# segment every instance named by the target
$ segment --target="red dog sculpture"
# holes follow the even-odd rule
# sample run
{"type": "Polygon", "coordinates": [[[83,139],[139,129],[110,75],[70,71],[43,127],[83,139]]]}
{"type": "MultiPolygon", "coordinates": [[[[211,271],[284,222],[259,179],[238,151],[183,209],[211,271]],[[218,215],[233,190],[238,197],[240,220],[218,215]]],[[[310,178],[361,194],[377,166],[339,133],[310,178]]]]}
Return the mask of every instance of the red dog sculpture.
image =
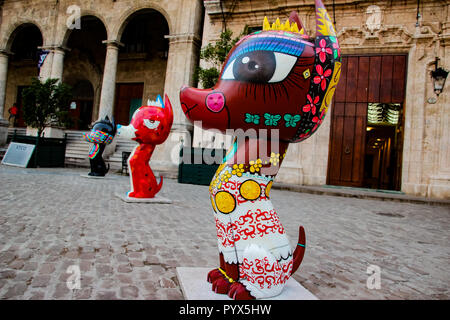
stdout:
{"type": "Polygon", "coordinates": [[[150,167],[149,162],[156,145],[161,144],[166,140],[170,132],[173,121],[173,110],[170,102],[166,94],[164,103],[159,95],[155,101],[149,101],[147,106],[143,106],[136,110],[128,126],[122,126],[118,125],[118,136],[127,137],[139,143],[133,151],[128,160],[128,165],[130,173],[130,178],[132,190],[126,195],[130,198],[154,198],[156,194],[160,191],[163,181],[162,176],[159,183],[158,183],[150,167]]]}
{"type": "Polygon", "coordinates": [[[224,132],[228,129],[241,129],[250,132],[242,141],[238,136],[210,185],[210,194],[217,230],[220,267],[209,272],[208,277],[214,291],[238,299],[268,298],[280,294],[288,279],[299,267],[305,251],[305,232],[300,226],[298,243],[294,252],[291,247],[285,231],[270,200],[270,192],[274,179],[285,156],[289,143],[299,142],[311,136],[319,127],[331,102],[340,74],[340,51],[334,27],[325,8],[320,0],[316,0],[316,35],[315,40],[306,35],[297,13],[293,12],[288,20],[283,24],[278,20],[271,25],[265,18],[263,29],[241,39],[230,52],[225,62],[218,83],[211,89],[198,89],[185,86],[181,89],[180,98],[184,113],[192,121],[202,121],[203,128],[214,128],[224,132]]]}

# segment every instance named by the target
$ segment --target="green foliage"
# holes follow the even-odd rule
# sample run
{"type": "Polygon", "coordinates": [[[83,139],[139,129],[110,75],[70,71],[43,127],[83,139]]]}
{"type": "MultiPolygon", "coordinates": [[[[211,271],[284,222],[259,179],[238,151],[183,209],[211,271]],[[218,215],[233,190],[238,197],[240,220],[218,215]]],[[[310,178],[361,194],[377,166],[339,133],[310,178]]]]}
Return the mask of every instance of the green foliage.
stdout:
{"type": "Polygon", "coordinates": [[[55,125],[63,127],[70,125],[71,121],[68,110],[72,97],[72,91],[71,87],[58,81],[58,79],[49,79],[42,83],[38,78],[33,78],[31,86],[25,89],[22,94],[23,104],[23,114],[26,125],[38,129],[38,135],[41,136],[45,128],[51,125],[55,125]]]}
{"type": "Polygon", "coordinates": [[[198,66],[197,71],[197,79],[201,82],[203,87],[206,88],[210,88],[214,86],[217,81],[219,77],[220,72],[219,71],[216,67],[213,67],[205,69],[198,66]]]}
{"type": "Polygon", "coordinates": [[[226,30],[221,33],[219,40],[214,43],[215,44],[210,43],[201,50],[200,55],[201,59],[212,65],[210,68],[203,69],[205,68],[198,67],[195,74],[195,81],[199,81],[204,88],[208,88],[213,87],[218,80],[220,74],[220,70],[229,52],[241,37],[248,34],[250,29],[246,25],[243,31],[237,38],[233,38],[233,32],[230,30],[226,30]]]}

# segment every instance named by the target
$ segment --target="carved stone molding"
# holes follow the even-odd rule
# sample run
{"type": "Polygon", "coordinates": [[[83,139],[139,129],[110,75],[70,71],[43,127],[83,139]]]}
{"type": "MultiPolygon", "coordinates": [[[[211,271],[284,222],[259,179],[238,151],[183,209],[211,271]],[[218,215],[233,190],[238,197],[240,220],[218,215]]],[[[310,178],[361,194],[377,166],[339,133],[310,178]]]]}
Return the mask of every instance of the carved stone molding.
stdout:
{"type": "Polygon", "coordinates": [[[200,37],[197,35],[193,33],[184,33],[180,34],[174,34],[166,35],[165,38],[168,39],[170,44],[185,43],[192,43],[197,46],[200,46],[202,41],[200,37]]]}
{"type": "MultiPolygon", "coordinates": [[[[219,0],[204,0],[203,2],[204,4],[206,13],[210,15],[221,14],[222,12],[222,10],[220,4],[221,1],[219,0]]],[[[224,10],[225,12],[225,9],[224,10]]]]}
{"type": "Polygon", "coordinates": [[[374,29],[370,30],[364,27],[360,28],[356,27],[345,27],[338,33],[338,37],[343,48],[348,47],[400,48],[405,48],[410,47],[415,43],[422,42],[427,43],[431,43],[437,39],[438,35],[428,26],[419,27],[414,34],[410,33],[406,28],[400,25],[386,25],[377,30],[374,29]]]}

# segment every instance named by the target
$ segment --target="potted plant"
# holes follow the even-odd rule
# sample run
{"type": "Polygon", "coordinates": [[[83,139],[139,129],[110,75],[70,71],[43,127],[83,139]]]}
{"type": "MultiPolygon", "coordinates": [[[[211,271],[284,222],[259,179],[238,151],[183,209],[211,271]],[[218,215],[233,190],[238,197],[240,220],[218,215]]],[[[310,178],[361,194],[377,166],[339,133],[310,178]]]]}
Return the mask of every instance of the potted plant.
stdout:
{"type": "Polygon", "coordinates": [[[30,86],[24,90],[22,94],[24,123],[28,126],[35,129],[37,133],[36,136],[32,135],[22,136],[14,135],[13,141],[22,143],[35,144],[36,146],[34,153],[29,163],[34,166],[49,167],[53,167],[64,166],[66,141],[65,136],[62,138],[50,138],[44,137],[45,128],[57,127],[64,128],[71,123],[68,110],[72,96],[71,87],[63,83],[59,82],[59,79],[49,79],[42,83],[38,78],[33,78],[30,86]]]}

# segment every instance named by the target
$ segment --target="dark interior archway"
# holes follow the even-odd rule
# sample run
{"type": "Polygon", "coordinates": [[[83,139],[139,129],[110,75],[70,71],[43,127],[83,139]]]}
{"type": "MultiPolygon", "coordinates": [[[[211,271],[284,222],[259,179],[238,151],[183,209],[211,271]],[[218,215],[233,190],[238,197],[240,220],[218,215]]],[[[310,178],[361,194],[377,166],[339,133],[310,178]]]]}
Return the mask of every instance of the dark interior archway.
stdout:
{"type": "Polygon", "coordinates": [[[169,29],[168,24],[164,16],[156,10],[150,9],[144,9],[134,13],[127,21],[125,28],[120,40],[125,46],[121,49],[121,53],[145,53],[149,55],[153,55],[158,54],[166,57],[169,45],[168,41],[164,36],[169,34],[169,29]]]}
{"type": "Polygon", "coordinates": [[[35,24],[27,23],[16,28],[9,39],[10,45],[10,51],[13,53],[9,59],[8,78],[7,91],[6,108],[9,109],[14,103],[19,108],[18,114],[15,120],[11,119],[10,123],[16,127],[24,127],[26,126],[23,120],[22,91],[31,83],[31,78],[39,76],[38,63],[40,50],[39,47],[43,45],[43,38],[40,30],[35,24]]]}
{"type": "Polygon", "coordinates": [[[73,98],[69,110],[71,117],[73,121],[72,125],[72,129],[79,130],[88,130],[90,125],[92,121],[92,117],[94,97],[94,89],[90,81],[84,79],[78,81],[74,84],[72,88],[73,98]]]}
{"type": "Polygon", "coordinates": [[[37,26],[33,24],[28,23],[20,26],[15,30],[11,36],[11,51],[13,54],[11,60],[16,61],[24,60],[33,61],[37,62],[38,58],[38,47],[42,46],[43,42],[42,34],[40,30],[37,26]]]}
{"type": "Polygon", "coordinates": [[[134,13],[124,22],[123,31],[121,35],[120,42],[124,44],[119,53],[119,58],[114,115],[117,122],[123,124],[127,124],[135,109],[142,105],[142,100],[146,101],[148,98],[155,99],[157,94],[163,94],[168,55],[169,43],[165,36],[169,34],[169,26],[164,16],[159,12],[153,9],[143,9],[134,13]]]}
{"type": "Polygon", "coordinates": [[[74,100],[71,106],[70,112],[73,122],[73,129],[82,130],[87,130],[92,120],[93,111],[98,109],[100,92],[106,54],[106,46],[102,42],[107,39],[107,31],[102,21],[98,18],[91,15],[81,17],[81,28],[70,30],[70,34],[67,35],[66,46],[69,50],[65,53],[63,81],[71,85],[73,89],[74,100]]]}
{"type": "Polygon", "coordinates": [[[90,15],[81,17],[81,28],[71,30],[67,40],[66,45],[70,50],[66,57],[69,57],[81,53],[90,59],[90,62],[102,68],[106,54],[106,46],[101,42],[107,39],[107,34],[106,29],[102,21],[94,16],[90,15]]]}

